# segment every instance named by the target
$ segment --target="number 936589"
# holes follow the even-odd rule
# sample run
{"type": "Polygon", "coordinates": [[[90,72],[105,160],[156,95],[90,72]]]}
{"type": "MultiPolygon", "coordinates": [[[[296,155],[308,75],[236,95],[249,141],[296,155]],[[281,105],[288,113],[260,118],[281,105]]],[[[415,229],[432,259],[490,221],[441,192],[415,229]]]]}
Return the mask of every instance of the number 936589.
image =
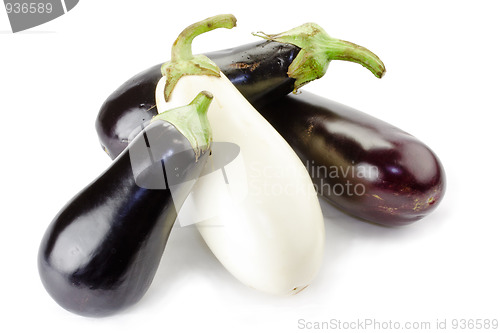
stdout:
{"type": "Polygon", "coordinates": [[[5,6],[8,15],[12,13],[16,14],[49,14],[53,11],[53,7],[51,3],[40,3],[34,2],[26,3],[15,2],[17,3],[6,3],[5,6]]]}
{"type": "Polygon", "coordinates": [[[499,328],[499,323],[497,319],[452,319],[452,329],[459,329],[463,330],[467,329],[472,330],[495,330],[499,328]]]}

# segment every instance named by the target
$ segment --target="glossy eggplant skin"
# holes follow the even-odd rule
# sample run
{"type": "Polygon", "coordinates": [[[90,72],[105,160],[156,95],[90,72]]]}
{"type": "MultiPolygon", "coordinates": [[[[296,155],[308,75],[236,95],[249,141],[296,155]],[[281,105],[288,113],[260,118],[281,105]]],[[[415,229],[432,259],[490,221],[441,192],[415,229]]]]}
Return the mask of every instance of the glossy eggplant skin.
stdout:
{"type": "MultiPolygon", "coordinates": [[[[218,65],[221,70],[237,88],[255,107],[262,102],[293,92],[295,79],[289,78],[287,74],[288,68],[301,49],[294,45],[270,41],[261,41],[229,49],[205,54],[218,65]]],[[[101,107],[96,120],[96,129],[103,149],[114,159],[127,147],[130,134],[134,132],[141,124],[158,114],[156,107],[155,94],[156,85],[162,76],[160,69],[162,64],[158,64],[147,69],[128,80],[124,83],[108,97],[101,107]]]]}
{"type": "Polygon", "coordinates": [[[317,190],[326,200],[350,214],[369,221],[388,226],[404,225],[419,220],[435,209],[441,201],[445,191],[445,174],[442,164],[430,148],[411,135],[387,123],[354,109],[308,92],[303,91],[297,95],[291,94],[257,109],[288,142],[306,166],[317,190]]]}
{"type": "Polygon", "coordinates": [[[196,160],[195,154],[188,140],[172,124],[162,121],[157,121],[148,126],[112,164],[109,168],[72,199],[56,216],[46,231],[39,248],[38,261],[39,274],[48,293],[64,308],[79,315],[97,317],[111,315],[139,301],[146,292],[152,281],[177,214],[173,200],[175,194],[186,198],[193,184],[187,180],[197,179],[209,154],[203,154],[196,160]],[[179,160],[172,159],[172,152],[182,152],[185,163],[180,167],[176,186],[165,185],[163,189],[151,189],[137,185],[137,179],[147,180],[147,176],[156,176],[160,168],[171,170],[179,160]],[[135,162],[131,163],[131,150],[140,151],[145,139],[145,132],[149,141],[165,142],[165,148],[155,161],[163,161],[162,164],[152,162],[148,153],[134,154],[135,162]]]}
{"type": "Polygon", "coordinates": [[[240,46],[232,49],[208,53],[206,55],[217,64],[217,65],[239,91],[254,107],[258,107],[263,104],[280,97],[288,94],[294,90],[295,79],[288,77],[288,71],[290,66],[302,48],[300,48],[291,44],[268,41],[264,41],[240,46]]]}

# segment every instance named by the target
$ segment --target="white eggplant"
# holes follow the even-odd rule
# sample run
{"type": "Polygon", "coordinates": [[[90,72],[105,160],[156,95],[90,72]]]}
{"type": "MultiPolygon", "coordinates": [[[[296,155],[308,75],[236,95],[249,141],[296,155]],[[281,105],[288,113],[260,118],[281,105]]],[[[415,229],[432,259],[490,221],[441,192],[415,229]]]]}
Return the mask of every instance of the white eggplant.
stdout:
{"type": "MultiPolygon", "coordinates": [[[[196,225],[207,245],[222,264],[241,282],[256,289],[275,294],[295,294],[309,285],[319,270],[322,261],[324,248],[324,225],[322,212],[310,177],[302,162],[284,139],[251,105],[213,63],[205,64],[208,58],[192,57],[190,44],[195,35],[199,34],[201,21],[193,30],[194,25],[181,34],[172,51],[172,61],[161,68],[165,75],[158,83],[156,91],[156,100],[159,113],[190,101],[202,90],[210,91],[214,97],[207,115],[212,128],[214,147],[220,142],[228,142],[237,145],[240,150],[237,158],[225,168],[221,168],[225,158],[223,150],[214,149],[206,166],[205,175],[197,181],[186,206],[182,209],[179,219],[184,217],[188,206],[190,218],[196,225]],[[188,75],[175,76],[176,65],[195,60],[194,68],[204,67],[203,73],[198,75],[195,69],[188,75]],[[180,48],[183,37],[189,41],[180,48]],[[211,70],[217,74],[205,74],[211,70]]],[[[181,66],[184,73],[186,67],[181,66]]]]}

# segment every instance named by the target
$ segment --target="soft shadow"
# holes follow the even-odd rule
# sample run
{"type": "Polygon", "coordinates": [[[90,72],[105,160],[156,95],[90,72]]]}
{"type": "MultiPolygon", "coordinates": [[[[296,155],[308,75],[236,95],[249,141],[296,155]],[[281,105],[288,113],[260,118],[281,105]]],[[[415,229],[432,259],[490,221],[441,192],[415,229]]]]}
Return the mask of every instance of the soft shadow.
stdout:
{"type": "Polygon", "coordinates": [[[38,31],[34,30],[34,31],[29,30],[21,31],[14,33],[12,31],[8,30],[6,31],[0,31],[0,34],[37,34],[49,34],[56,33],[56,31],[38,31]]]}
{"type": "MultiPolygon", "coordinates": [[[[282,298],[258,292],[244,285],[229,273],[213,254],[204,241],[195,225],[181,227],[177,221],[171,233],[159,267],[151,286],[141,302],[141,306],[152,306],[168,297],[169,293],[183,283],[184,279],[194,276],[205,276],[210,281],[218,281],[216,286],[234,290],[244,295],[251,302],[286,304],[282,298]]],[[[293,298],[298,300],[323,294],[327,285],[335,284],[338,262],[352,251],[356,251],[360,242],[373,242],[374,246],[427,236],[438,228],[443,226],[441,222],[445,220],[446,210],[440,210],[413,224],[400,227],[387,227],[360,220],[341,211],[322,199],[319,199],[325,222],[325,253],[323,266],[313,284],[307,288],[308,292],[303,292],[293,298]]]]}
{"type": "Polygon", "coordinates": [[[145,296],[141,301],[142,304],[149,303],[155,303],[167,297],[169,292],[177,286],[186,278],[190,276],[206,276],[208,280],[219,281],[223,285],[229,288],[233,287],[237,288],[238,284],[236,280],[223,266],[213,254],[204,241],[195,225],[180,227],[177,220],[172,230],[159,266],[152,284],[145,296]]]}
{"type": "MultiPolygon", "coordinates": [[[[347,214],[320,198],[320,204],[323,212],[325,223],[325,252],[323,265],[316,280],[309,288],[313,292],[319,295],[325,293],[325,287],[336,283],[336,277],[343,274],[337,274],[339,267],[339,262],[356,252],[361,244],[371,243],[374,248],[378,246],[385,246],[389,244],[400,244],[417,239],[423,239],[434,233],[440,228],[446,227],[447,214],[447,210],[442,207],[421,220],[405,226],[395,227],[388,227],[368,222],[347,214]]],[[[330,295],[332,298],[336,295],[330,295]]]]}

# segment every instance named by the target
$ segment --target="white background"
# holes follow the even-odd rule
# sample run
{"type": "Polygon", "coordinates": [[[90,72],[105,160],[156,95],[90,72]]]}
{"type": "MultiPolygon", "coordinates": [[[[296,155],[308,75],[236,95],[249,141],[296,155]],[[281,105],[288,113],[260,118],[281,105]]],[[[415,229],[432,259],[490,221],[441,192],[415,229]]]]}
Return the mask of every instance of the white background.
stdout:
{"type": "Polygon", "coordinates": [[[6,12],[0,9],[0,113],[2,117],[1,144],[1,239],[0,243],[2,331],[13,323],[16,332],[25,329],[56,332],[197,332],[288,332],[301,331],[298,320],[315,321],[371,319],[383,322],[412,322],[446,320],[450,331],[452,319],[500,319],[500,248],[498,132],[500,73],[498,63],[500,54],[498,8],[495,1],[375,1],[311,1],[208,1],[197,4],[185,1],[100,1],[82,0],[71,12],[49,23],[18,34],[11,34],[6,12]],[[380,81],[359,65],[342,62],[332,63],[326,76],[304,88],[373,115],[416,135],[436,152],[447,170],[448,186],[444,200],[435,212],[417,223],[401,228],[385,228],[354,220],[323,203],[327,238],[323,268],[311,286],[296,296],[283,298],[266,295],[246,287],[232,277],[213,256],[194,228],[174,228],[153,284],[141,302],[121,314],[104,319],[88,319],[66,312],[49,297],[39,280],[36,263],[38,247],[44,231],[56,213],[77,192],[102,172],[111,163],[99,145],[93,125],[100,105],[110,93],[133,74],[170,58],[170,47],[180,30],[194,22],[220,13],[233,13],[238,19],[237,29],[213,31],[194,41],[194,53],[228,48],[257,40],[249,33],[261,30],[274,34],[312,20],[322,26],[333,36],[365,46],[380,56],[387,68],[387,75],[380,81]]]}

